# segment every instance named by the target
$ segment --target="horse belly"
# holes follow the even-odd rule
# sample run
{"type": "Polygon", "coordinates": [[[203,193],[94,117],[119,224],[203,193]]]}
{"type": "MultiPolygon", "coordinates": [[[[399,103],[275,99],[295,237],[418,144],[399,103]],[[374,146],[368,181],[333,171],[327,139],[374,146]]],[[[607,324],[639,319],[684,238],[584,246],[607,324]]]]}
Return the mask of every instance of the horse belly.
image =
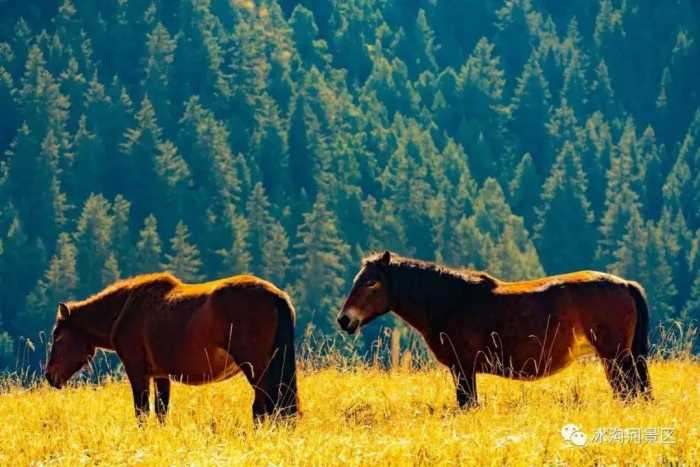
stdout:
{"type": "Polygon", "coordinates": [[[240,368],[225,349],[212,347],[190,353],[186,358],[182,359],[177,366],[170,369],[169,376],[184,383],[195,385],[225,380],[235,375],[241,371],[240,368]]]}
{"type": "Polygon", "coordinates": [[[575,329],[569,326],[559,326],[556,332],[534,333],[518,336],[511,336],[499,342],[501,349],[494,344],[487,354],[492,357],[486,361],[485,369],[490,373],[515,379],[528,380],[542,378],[553,374],[565,368],[583,352],[583,342],[575,329]]]}

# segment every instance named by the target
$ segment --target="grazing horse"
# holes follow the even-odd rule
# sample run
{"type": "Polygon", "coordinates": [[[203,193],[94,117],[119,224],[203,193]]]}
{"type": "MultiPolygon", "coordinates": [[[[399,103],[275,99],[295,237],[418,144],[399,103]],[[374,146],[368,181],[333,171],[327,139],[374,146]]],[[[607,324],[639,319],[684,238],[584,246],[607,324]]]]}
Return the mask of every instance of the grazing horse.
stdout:
{"type": "Polygon", "coordinates": [[[648,311],[641,285],[605,273],[585,271],[520,282],[503,282],[483,272],[450,269],[431,263],[395,256],[388,251],[365,258],[348,297],[338,316],[339,326],[350,334],[382,314],[393,311],[420,332],[438,361],[450,368],[455,380],[459,405],[465,407],[477,405],[476,373],[486,373],[526,380],[548,376],[564,368],[574,360],[586,344],[590,344],[601,359],[615,395],[625,400],[638,395],[652,398],[647,366],[648,344],[647,339],[648,311]]]}
{"type": "Polygon", "coordinates": [[[76,372],[91,360],[97,347],[115,351],[122,361],[132,389],[136,416],[140,424],[149,411],[149,388],[151,379],[155,380],[155,411],[160,422],[164,422],[168,410],[170,379],[196,385],[227,379],[242,370],[255,393],[252,409],[255,422],[271,415],[286,417],[296,415],[298,408],[294,341],[295,311],[288,296],[271,283],[250,275],[242,275],[200,284],[186,284],[167,272],[138,276],[118,282],[86,300],[59,304],[50,357],[46,369],[46,378],[53,387],[60,388],[76,372]]]}

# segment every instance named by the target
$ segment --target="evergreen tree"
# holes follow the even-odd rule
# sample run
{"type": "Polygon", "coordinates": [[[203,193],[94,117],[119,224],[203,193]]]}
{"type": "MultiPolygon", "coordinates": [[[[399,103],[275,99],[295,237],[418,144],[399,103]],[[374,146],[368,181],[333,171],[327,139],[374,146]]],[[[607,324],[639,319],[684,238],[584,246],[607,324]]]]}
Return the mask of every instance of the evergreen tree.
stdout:
{"type": "Polygon", "coordinates": [[[76,264],[77,251],[68,234],[62,232],[57,239],[56,253],[51,260],[49,266],[44,275],[39,281],[34,289],[27,297],[27,306],[18,317],[15,327],[21,335],[34,340],[38,332],[49,330],[55,318],[56,305],[60,301],[67,301],[74,298],[79,286],[79,278],[76,264]]]}
{"type": "Polygon", "coordinates": [[[676,161],[669,174],[663,187],[664,201],[675,209],[684,213],[691,228],[696,228],[700,227],[700,179],[700,108],[696,113],[679,150],[676,161]]]}
{"type": "Polygon", "coordinates": [[[144,219],[144,226],[139,235],[139,239],[136,245],[136,257],[135,272],[142,273],[155,272],[160,269],[161,261],[161,241],[158,233],[156,217],[152,214],[144,219]]]}
{"type": "Polygon", "coordinates": [[[262,268],[264,277],[269,280],[277,284],[283,284],[290,262],[288,258],[288,238],[286,233],[281,224],[274,222],[271,226],[265,243],[262,258],[262,268]]]}
{"type": "Polygon", "coordinates": [[[327,332],[332,324],[331,311],[336,309],[344,291],[346,267],[349,252],[349,248],[342,240],[337,230],[337,222],[333,213],[329,209],[321,193],[310,211],[304,215],[304,221],[299,227],[297,234],[298,241],[295,246],[296,253],[294,263],[298,279],[293,288],[298,310],[301,310],[299,328],[303,330],[316,313],[321,315],[313,321],[327,332]]]}
{"type": "Polygon", "coordinates": [[[87,294],[96,293],[105,285],[102,280],[102,270],[113,249],[113,234],[114,218],[110,213],[111,205],[102,195],[92,195],[86,200],[79,218],[75,235],[75,240],[77,251],[77,267],[80,280],[80,292],[87,294]]]}
{"type": "Polygon", "coordinates": [[[288,182],[285,176],[288,172],[288,153],[287,134],[275,105],[266,101],[262,112],[256,116],[256,130],[252,136],[251,153],[255,156],[260,172],[260,177],[266,192],[270,193],[271,198],[276,204],[281,203],[288,188],[288,182]]]}
{"type": "Polygon", "coordinates": [[[190,233],[186,225],[182,222],[178,222],[173,236],[170,240],[171,249],[171,253],[165,255],[166,262],[162,264],[162,268],[173,273],[177,277],[184,281],[193,282],[200,281],[203,277],[199,272],[202,264],[197,246],[189,242],[190,233]]]}
{"type": "Polygon", "coordinates": [[[581,165],[580,157],[571,143],[566,143],[556,160],[551,172],[543,185],[541,205],[537,210],[537,223],[535,227],[535,240],[546,271],[551,274],[564,272],[568,270],[583,269],[590,265],[594,253],[595,243],[595,232],[590,204],[586,198],[587,180],[581,165]]]}
{"type": "Polygon", "coordinates": [[[230,213],[230,220],[233,240],[230,248],[217,251],[222,258],[222,275],[242,274],[251,271],[251,256],[248,250],[248,245],[247,241],[248,233],[248,224],[245,217],[235,215],[235,213],[230,213]]]}
{"type": "Polygon", "coordinates": [[[535,212],[540,196],[541,179],[539,175],[536,171],[530,154],[526,153],[516,167],[514,177],[509,186],[509,190],[512,208],[515,213],[523,217],[526,226],[530,227],[534,226],[535,212]]]}
{"type": "Polygon", "coordinates": [[[656,320],[661,321],[675,316],[673,301],[677,291],[673,283],[673,277],[671,267],[666,256],[666,250],[660,230],[651,222],[644,223],[638,211],[634,210],[626,227],[626,232],[620,242],[620,246],[614,253],[616,260],[611,266],[611,270],[615,273],[625,277],[639,281],[644,285],[649,302],[654,303],[656,320]]]}
{"type": "Polygon", "coordinates": [[[511,114],[509,124],[511,131],[518,136],[520,143],[519,148],[521,153],[527,152],[531,154],[537,170],[541,174],[548,173],[551,162],[547,153],[547,144],[548,138],[545,124],[549,116],[549,103],[550,95],[547,83],[534,53],[525,65],[522,73],[517,80],[517,84],[511,104],[511,114]]]}
{"type": "Polygon", "coordinates": [[[467,265],[486,270],[512,280],[542,275],[543,271],[535,248],[524,225],[523,218],[512,214],[501,187],[495,179],[489,178],[485,182],[474,201],[474,213],[469,218],[463,217],[457,225],[447,257],[451,264],[462,266],[467,265]]]}

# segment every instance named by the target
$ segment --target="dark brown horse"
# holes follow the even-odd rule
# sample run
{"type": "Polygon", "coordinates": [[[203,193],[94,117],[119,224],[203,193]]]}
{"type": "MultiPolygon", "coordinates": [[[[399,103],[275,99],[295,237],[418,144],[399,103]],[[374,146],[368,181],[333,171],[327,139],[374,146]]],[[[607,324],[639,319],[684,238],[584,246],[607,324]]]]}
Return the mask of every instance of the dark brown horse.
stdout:
{"type": "Polygon", "coordinates": [[[46,369],[46,377],[52,386],[60,387],[92,358],[97,347],[116,351],[122,362],[132,388],[136,414],[139,421],[148,414],[150,380],[155,379],[155,410],[160,422],[164,421],[168,408],[171,378],[189,384],[200,384],[227,379],[242,370],[255,392],[252,410],[256,421],[270,415],[291,416],[297,413],[298,406],[294,342],[295,311],[288,296],[271,283],[252,276],[242,275],[201,284],[185,284],[169,273],[139,276],[118,282],[84,301],[59,304],[50,357],[46,369]]]}
{"type": "Polygon", "coordinates": [[[610,383],[616,395],[624,400],[639,395],[651,398],[651,389],[647,368],[648,345],[647,340],[648,310],[640,284],[602,273],[586,271],[521,282],[503,282],[481,272],[454,270],[426,262],[399,257],[388,252],[365,258],[351,291],[338,317],[339,326],[350,334],[380,315],[392,310],[420,332],[437,359],[450,368],[455,379],[460,407],[477,404],[476,373],[488,373],[519,379],[534,379],[553,374],[571,363],[584,344],[590,344],[602,360],[610,383]]]}

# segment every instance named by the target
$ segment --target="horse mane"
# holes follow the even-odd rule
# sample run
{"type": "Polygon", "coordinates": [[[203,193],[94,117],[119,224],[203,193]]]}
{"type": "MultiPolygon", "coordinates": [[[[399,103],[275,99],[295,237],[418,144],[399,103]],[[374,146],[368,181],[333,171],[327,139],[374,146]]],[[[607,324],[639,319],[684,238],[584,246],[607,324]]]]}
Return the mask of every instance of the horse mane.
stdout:
{"type": "MultiPolygon", "coordinates": [[[[462,268],[453,268],[428,261],[405,257],[391,253],[389,266],[402,271],[413,271],[425,276],[452,281],[462,282],[466,285],[476,286],[488,290],[493,290],[498,286],[499,280],[485,272],[462,268]]],[[[364,258],[361,265],[380,264],[385,253],[375,253],[364,258]]]]}
{"type": "Polygon", "coordinates": [[[139,275],[119,280],[108,286],[102,290],[83,300],[69,302],[68,307],[71,312],[73,308],[81,308],[103,300],[112,296],[131,291],[144,286],[157,285],[161,284],[175,286],[182,284],[180,280],[172,274],[168,272],[159,272],[139,275]]]}

